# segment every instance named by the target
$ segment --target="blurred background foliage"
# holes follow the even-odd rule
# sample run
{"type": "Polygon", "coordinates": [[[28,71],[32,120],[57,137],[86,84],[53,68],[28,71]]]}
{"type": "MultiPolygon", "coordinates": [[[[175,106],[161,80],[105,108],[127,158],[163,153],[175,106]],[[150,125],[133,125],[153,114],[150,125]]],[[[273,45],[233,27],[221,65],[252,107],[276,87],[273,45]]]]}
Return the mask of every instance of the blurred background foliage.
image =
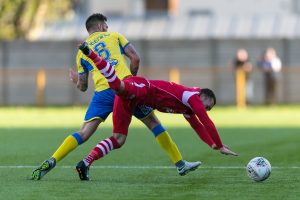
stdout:
{"type": "Polygon", "coordinates": [[[68,20],[74,16],[74,7],[78,1],[70,0],[0,0],[0,40],[5,40],[20,39],[25,38],[29,33],[35,29],[42,27],[44,23],[51,22],[61,20],[68,20]]]}

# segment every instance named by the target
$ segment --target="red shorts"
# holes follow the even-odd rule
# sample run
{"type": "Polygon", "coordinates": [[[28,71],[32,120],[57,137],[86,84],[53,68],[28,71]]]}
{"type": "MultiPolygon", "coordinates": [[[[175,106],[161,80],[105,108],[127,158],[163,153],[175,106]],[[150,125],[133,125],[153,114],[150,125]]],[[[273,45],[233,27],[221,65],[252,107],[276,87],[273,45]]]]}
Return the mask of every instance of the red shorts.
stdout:
{"type": "Polygon", "coordinates": [[[128,129],[130,124],[134,109],[137,105],[142,105],[145,101],[149,95],[149,92],[148,94],[150,84],[149,83],[146,79],[141,77],[136,76],[134,77],[130,77],[124,80],[125,87],[125,91],[119,96],[115,95],[113,114],[113,133],[117,133],[125,135],[129,134],[128,133],[128,129]]]}

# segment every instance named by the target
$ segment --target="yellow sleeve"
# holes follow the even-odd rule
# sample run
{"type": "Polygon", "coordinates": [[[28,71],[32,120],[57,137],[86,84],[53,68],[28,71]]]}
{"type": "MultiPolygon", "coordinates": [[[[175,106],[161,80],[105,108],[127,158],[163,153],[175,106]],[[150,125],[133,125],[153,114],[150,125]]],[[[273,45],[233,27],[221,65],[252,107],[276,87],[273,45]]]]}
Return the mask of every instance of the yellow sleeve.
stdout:
{"type": "Polygon", "coordinates": [[[82,52],[78,51],[77,54],[76,58],[76,62],[77,70],[78,74],[81,74],[88,73],[88,69],[84,66],[83,67],[82,62],[86,61],[84,60],[82,52]]]}
{"type": "Polygon", "coordinates": [[[117,33],[119,41],[120,44],[123,49],[127,48],[126,47],[129,43],[129,42],[122,34],[118,33],[117,33]]]}

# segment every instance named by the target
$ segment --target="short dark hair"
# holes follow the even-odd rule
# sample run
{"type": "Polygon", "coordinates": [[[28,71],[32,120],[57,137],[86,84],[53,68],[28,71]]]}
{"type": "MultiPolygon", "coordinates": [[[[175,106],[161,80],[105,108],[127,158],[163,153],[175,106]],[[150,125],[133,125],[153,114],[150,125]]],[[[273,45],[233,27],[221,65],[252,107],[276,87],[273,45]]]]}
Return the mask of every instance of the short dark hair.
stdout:
{"type": "Polygon", "coordinates": [[[105,22],[107,21],[107,17],[100,13],[95,13],[93,14],[87,18],[86,23],[86,28],[88,31],[100,22],[105,22]]]}
{"type": "Polygon", "coordinates": [[[216,97],[214,93],[211,89],[206,88],[202,88],[200,92],[200,95],[203,94],[208,97],[213,99],[214,101],[214,106],[216,103],[216,97]]]}

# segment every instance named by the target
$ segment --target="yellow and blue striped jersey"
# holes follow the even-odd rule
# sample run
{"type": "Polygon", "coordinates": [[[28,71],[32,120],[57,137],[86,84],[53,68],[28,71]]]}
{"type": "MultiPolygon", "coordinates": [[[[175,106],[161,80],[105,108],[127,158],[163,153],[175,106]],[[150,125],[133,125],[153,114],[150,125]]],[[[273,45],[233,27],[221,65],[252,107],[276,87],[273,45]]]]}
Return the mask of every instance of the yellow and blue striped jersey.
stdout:
{"type": "MultiPolygon", "coordinates": [[[[129,43],[127,39],[124,36],[117,32],[96,32],[87,37],[86,41],[91,49],[101,57],[103,58],[115,67],[116,73],[119,78],[122,79],[131,74],[126,62],[124,50],[129,43]]],[[[92,60],[86,56],[80,51],[78,51],[76,59],[77,69],[79,74],[91,72],[93,79],[94,83],[95,91],[101,91],[110,88],[106,80],[96,67],[92,60]]]]}

